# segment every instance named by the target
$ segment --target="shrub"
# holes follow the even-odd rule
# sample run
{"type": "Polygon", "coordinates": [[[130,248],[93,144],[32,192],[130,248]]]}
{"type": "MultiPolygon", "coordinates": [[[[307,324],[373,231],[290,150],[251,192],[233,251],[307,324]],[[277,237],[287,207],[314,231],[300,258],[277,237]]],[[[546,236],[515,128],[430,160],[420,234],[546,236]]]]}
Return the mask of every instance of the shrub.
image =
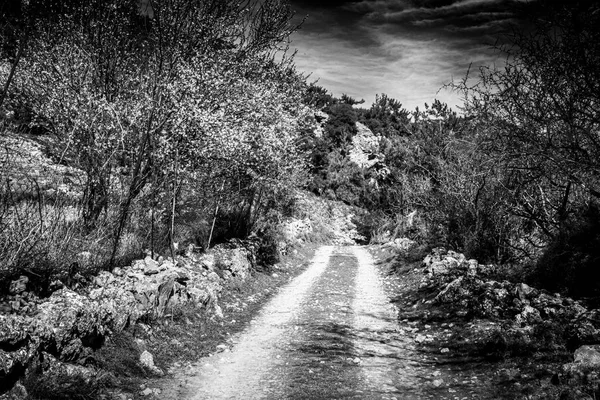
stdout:
{"type": "Polygon", "coordinates": [[[600,212],[597,206],[592,204],[588,209],[568,221],[551,243],[547,247],[544,253],[537,263],[532,278],[538,285],[549,290],[566,292],[570,296],[577,297],[596,296],[600,295],[600,212]]]}
{"type": "Polygon", "coordinates": [[[283,241],[283,235],[275,228],[271,227],[259,234],[259,244],[257,249],[256,260],[257,268],[267,270],[272,266],[278,263],[280,259],[279,243],[283,241]]]}

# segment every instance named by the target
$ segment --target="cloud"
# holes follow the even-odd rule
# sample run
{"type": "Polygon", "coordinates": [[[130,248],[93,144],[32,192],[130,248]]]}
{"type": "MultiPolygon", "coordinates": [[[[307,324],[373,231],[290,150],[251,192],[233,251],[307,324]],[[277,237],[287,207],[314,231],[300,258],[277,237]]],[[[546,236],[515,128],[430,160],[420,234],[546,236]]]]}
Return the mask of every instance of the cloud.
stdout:
{"type": "Polygon", "coordinates": [[[521,22],[522,6],[525,2],[529,6],[539,0],[524,1],[520,0],[374,0],[321,2],[293,0],[299,16],[309,14],[302,29],[294,35],[292,45],[299,49],[296,65],[301,70],[313,73],[311,77],[319,79],[320,84],[338,96],[343,93],[372,102],[377,94],[384,93],[397,99],[410,109],[437,98],[453,106],[460,105],[460,100],[456,94],[438,90],[454,78],[462,78],[472,62],[474,66],[488,65],[496,61],[497,56],[489,46],[498,34],[521,22]]]}

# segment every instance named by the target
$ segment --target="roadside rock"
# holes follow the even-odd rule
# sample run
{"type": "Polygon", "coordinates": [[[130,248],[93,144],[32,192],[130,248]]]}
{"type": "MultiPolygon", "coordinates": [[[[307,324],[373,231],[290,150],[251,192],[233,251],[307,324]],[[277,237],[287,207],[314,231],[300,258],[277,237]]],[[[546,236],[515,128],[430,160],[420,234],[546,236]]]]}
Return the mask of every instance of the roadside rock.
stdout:
{"type": "Polygon", "coordinates": [[[585,345],[580,347],[575,351],[574,356],[574,362],[577,363],[584,364],[592,366],[600,366],[600,345],[585,345]]]}
{"type": "Polygon", "coordinates": [[[152,354],[146,350],[141,353],[139,360],[141,365],[149,371],[156,375],[160,376],[164,375],[164,372],[154,364],[154,359],[152,354]]]}
{"type": "Polygon", "coordinates": [[[597,386],[600,382],[600,345],[585,345],[580,347],[575,351],[574,358],[574,362],[570,363],[564,364],[561,372],[562,378],[561,380],[571,384],[592,384],[597,386]]]}
{"type": "MultiPolygon", "coordinates": [[[[495,328],[487,331],[482,335],[486,357],[500,359],[523,349],[556,354],[574,350],[574,361],[563,365],[548,382],[552,387],[570,385],[579,386],[600,393],[600,310],[589,310],[576,300],[532,287],[524,283],[500,282],[496,280],[498,268],[493,265],[481,265],[475,260],[467,260],[463,255],[440,248],[434,250],[424,258],[422,265],[422,277],[420,287],[437,293],[433,302],[455,309],[456,315],[473,317],[481,327],[483,321],[495,324],[495,328]]],[[[573,393],[573,398],[584,398],[573,393]]],[[[567,389],[563,393],[572,393],[567,389]]]]}
{"type": "MultiPolygon", "coordinates": [[[[26,370],[40,359],[55,359],[61,363],[71,363],[88,358],[93,350],[101,347],[106,336],[124,329],[145,316],[159,318],[173,312],[175,308],[188,306],[209,307],[211,312],[222,318],[217,300],[225,281],[211,269],[217,267],[228,272],[228,277],[243,280],[247,278],[252,268],[250,251],[246,248],[218,246],[205,254],[180,258],[176,260],[164,259],[157,261],[149,257],[136,261],[129,267],[100,272],[88,285],[76,292],[64,286],[42,301],[26,293],[28,278],[21,277],[11,283],[11,303],[18,303],[20,314],[0,314],[0,387],[7,391],[26,370]]],[[[154,365],[151,354],[144,352],[141,360],[153,373],[162,374],[161,370],[154,365]]]]}
{"type": "Polygon", "coordinates": [[[392,241],[394,242],[389,242],[384,245],[386,246],[390,246],[395,247],[397,251],[402,252],[400,253],[406,252],[417,246],[417,242],[408,238],[402,237],[404,238],[397,238],[392,241]]]}
{"type": "Polygon", "coordinates": [[[11,282],[9,288],[9,293],[13,295],[17,295],[22,293],[26,291],[27,289],[27,285],[30,279],[26,276],[20,276],[18,279],[11,282]]]}
{"type": "Polygon", "coordinates": [[[379,152],[379,143],[381,138],[377,136],[366,126],[360,122],[356,122],[356,128],[357,132],[352,139],[352,146],[348,155],[348,158],[362,168],[370,168],[385,161],[385,156],[379,152]]]}
{"type": "MultiPolygon", "coordinates": [[[[216,246],[214,250],[215,252],[215,265],[225,271],[229,271],[231,274],[231,278],[237,278],[242,280],[246,279],[252,267],[249,256],[249,251],[244,248],[227,249],[221,246],[216,246]]],[[[229,278],[228,274],[226,278],[229,278]]]]}

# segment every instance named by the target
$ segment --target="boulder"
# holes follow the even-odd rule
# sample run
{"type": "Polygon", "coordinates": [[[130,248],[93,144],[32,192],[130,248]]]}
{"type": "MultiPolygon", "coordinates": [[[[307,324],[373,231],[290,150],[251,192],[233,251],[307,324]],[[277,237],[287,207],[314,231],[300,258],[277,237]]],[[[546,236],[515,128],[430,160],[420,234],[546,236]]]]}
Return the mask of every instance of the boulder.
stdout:
{"type": "Polygon", "coordinates": [[[531,299],[536,296],[539,292],[535,289],[531,287],[524,283],[520,283],[515,286],[515,295],[522,301],[530,300],[531,299]]]}
{"type": "Polygon", "coordinates": [[[143,271],[145,275],[154,275],[159,273],[160,272],[158,263],[151,258],[151,257],[147,256],[144,260],[143,265],[143,271]]]}
{"type": "Polygon", "coordinates": [[[219,266],[222,270],[231,272],[231,276],[243,280],[245,280],[249,274],[252,267],[249,257],[249,252],[244,248],[225,249],[221,248],[215,248],[215,264],[219,266]]]}
{"type": "Polygon", "coordinates": [[[393,243],[396,249],[400,252],[406,252],[410,250],[418,244],[413,240],[406,238],[396,238],[393,243]]]}
{"type": "Polygon", "coordinates": [[[598,372],[600,368],[600,345],[584,345],[577,349],[574,354],[574,362],[570,363],[564,364],[562,368],[562,376],[564,377],[564,381],[571,384],[587,384],[591,383],[596,385],[600,382],[600,378],[598,372]]]}
{"type": "Polygon", "coordinates": [[[463,285],[464,277],[460,277],[447,284],[443,290],[439,292],[437,296],[435,297],[434,302],[441,303],[453,303],[460,304],[464,303],[465,298],[471,297],[471,294],[467,288],[463,285]]]}
{"type": "Polygon", "coordinates": [[[431,264],[427,269],[428,272],[434,275],[439,275],[446,274],[450,272],[450,266],[444,261],[435,261],[431,263],[431,264]]]}
{"type": "Polygon", "coordinates": [[[22,293],[26,291],[27,289],[27,285],[30,279],[26,276],[20,276],[18,279],[14,280],[10,283],[9,289],[9,293],[13,295],[17,295],[22,293]]]}
{"type": "Polygon", "coordinates": [[[600,366],[600,345],[585,345],[580,347],[575,351],[574,356],[574,362],[588,365],[593,366],[600,366]]]}
{"type": "Polygon", "coordinates": [[[140,364],[146,369],[154,374],[162,376],[164,373],[161,369],[157,367],[154,363],[153,355],[149,352],[146,350],[141,353],[141,354],[139,358],[140,364]]]}
{"type": "Polygon", "coordinates": [[[521,326],[534,324],[542,321],[542,319],[539,310],[529,305],[525,305],[522,310],[515,318],[516,323],[521,326]]]}
{"type": "Polygon", "coordinates": [[[366,126],[360,122],[356,122],[356,128],[357,132],[352,139],[352,144],[348,156],[350,160],[362,168],[370,168],[385,161],[385,156],[379,152],[379,145],[380,137],[374,135],[372,131],[366,126]]]}

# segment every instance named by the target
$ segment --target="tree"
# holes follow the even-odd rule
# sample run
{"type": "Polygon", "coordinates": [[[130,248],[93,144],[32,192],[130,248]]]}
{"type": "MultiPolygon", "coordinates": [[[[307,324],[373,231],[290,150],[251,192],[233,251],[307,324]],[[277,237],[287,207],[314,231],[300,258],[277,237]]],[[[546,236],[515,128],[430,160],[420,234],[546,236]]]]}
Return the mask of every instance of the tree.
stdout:
{"type": "MultiPolygon", "coordinates": [[[[217,185],[240,196],[230,196],[231,204],[242,197],[253,221],[261,211],[255,206],[271,196],[264,195],[281,180],[295,182],[304,164],[294,144],[299,121],[306,120],[307,108],[300,103],[304,81],[295,71],[289,58],[276,62],[273,54],[281,48],[295,27],[289,23],[292,15],[288,4],[277,0],[148,1],[143,3],[128,0],[74,1],[35,23],[35,32],[11,90],[12,106],[24,101],[60,141],[59,153],[86,172],[86,180],[82,200],[82,215],[89,230],[95,230],[103,212],[115,220],[113,258],[139,197],[151,196],[153,211],[159,199],[172,222],[183,191],[193,186],[192,181],[218,177],[217,185]]],[[[203,194],[208,199],[216,197],[208,186],[203,194]]],[[[2,72],[9,70],[4,60],[2,72]]]]}
{"type": "Polygon", "coordinates": [[[597,66],[600,61],[600,7],[596,2],[580,1],[553,7],[547,17],[539,20],[533,32],[516,32],[510,39],[510,44],[498,49],[506,54],[507,62],[505,68],[481,68],[478,84],[470,86],[468,79],[456,86],[466,94],[465,114],[477,123],[486,152],[504,168],[514,202],[511,206],[513,213],[533,223],[547,240],[554,238],[569,217],[580,208],[600,200],[600,72],[597,66]]]}
{"type": "Polygon", "coordinates": [[[385,94],[378,95],[370,108],[361,112],[359,119],[369,127],[375,134],[388,137],[398,135],[404,135],[408,134],[407,127],[409,123],[409,112],[403,108],[401,103],[397,100],[389,97],[385,94]]]}

